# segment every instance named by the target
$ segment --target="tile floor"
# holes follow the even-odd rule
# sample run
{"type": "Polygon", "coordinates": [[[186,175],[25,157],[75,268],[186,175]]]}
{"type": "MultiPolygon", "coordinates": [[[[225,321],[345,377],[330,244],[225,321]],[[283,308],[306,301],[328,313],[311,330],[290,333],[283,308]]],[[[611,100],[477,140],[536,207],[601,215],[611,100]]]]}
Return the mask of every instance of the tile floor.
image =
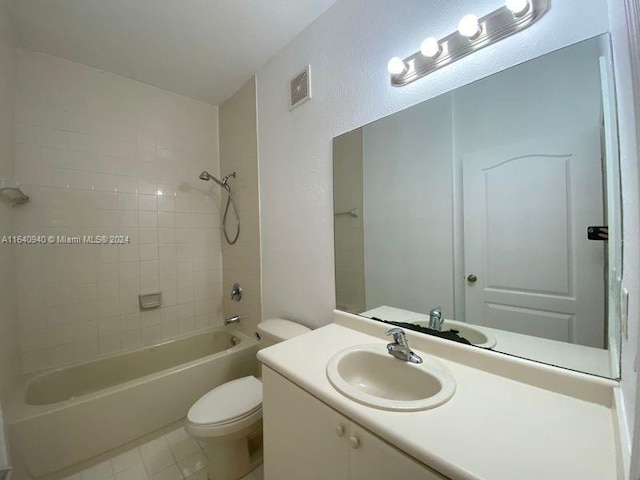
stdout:
{"type": "MultiPolygon", "coordinates": [[[[208,460],[205,449],[185,431],[183,426],[147,443],[66,478],[63,480],[207,480],[206,468],[208,464],[208,460]]],[[[246,476],[241,480],[263,480],[263,469],[261,465],[253,472],[246,476]]]]}

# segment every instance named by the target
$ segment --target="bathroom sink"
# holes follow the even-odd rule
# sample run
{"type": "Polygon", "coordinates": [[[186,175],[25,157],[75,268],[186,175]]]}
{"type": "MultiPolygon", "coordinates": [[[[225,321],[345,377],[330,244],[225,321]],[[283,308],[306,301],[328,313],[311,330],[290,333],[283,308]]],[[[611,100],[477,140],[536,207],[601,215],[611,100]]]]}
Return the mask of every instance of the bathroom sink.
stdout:
{"type": "MultiPolygon", "coordinates": [[[[460,337],[462,337],[469,341],[472,345],[487,348],[492,348],[496,346],[497,341],[494,335],[485,329],[463,322],[445,319],[442,326],[441,331],[453,330],[457,330],[460,337]]],[[[409,323],[413,323],[423,327],[428,327],[429,321],[428,317],[420,316],[421,317],[405,320],[409,323]]]]}
{"type": "Polygon", "coordinates": [[[423,363],[417,364],[403,361],[389,355],[385,344],[372,344],[350,347],[335,354],[328,363],[326,369],[327,377],[334,388],[344,395],[359,403],[384,410],[399,411],[411,411],[424,410],[436,407],[448,401],[454,394],[456,387],[455,379],[449,370],[439,361],[421,352],[415,352],[423,358],[423,363]]]}

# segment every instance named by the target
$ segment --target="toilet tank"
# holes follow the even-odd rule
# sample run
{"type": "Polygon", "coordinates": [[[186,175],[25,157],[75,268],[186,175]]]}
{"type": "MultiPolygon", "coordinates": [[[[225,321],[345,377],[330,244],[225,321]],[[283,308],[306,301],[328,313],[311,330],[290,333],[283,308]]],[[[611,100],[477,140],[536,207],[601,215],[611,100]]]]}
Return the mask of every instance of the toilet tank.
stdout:
{"type": "Polygon", "coordinates": [[[312,330],[309,328],[293,321],[277,318],[272,318],[259,323],[257,327],[259,333],[261,337],[261,348],[265,348],[275,344],[303,334],[312,330]]]}

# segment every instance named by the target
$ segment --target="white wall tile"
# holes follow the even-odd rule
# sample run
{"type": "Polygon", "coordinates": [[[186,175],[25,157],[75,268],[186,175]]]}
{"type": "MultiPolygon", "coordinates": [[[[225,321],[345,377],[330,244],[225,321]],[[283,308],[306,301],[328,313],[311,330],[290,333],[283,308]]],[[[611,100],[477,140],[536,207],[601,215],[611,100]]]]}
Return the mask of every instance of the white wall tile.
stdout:
{"type": "MultiPolygon", "coordinates": [[[[221,256],[219,239],[211,236],[205,258],[202,246],[189,250],[193,242],[206,236],[197,230],[217,226],[218,207],[213,198],[198,196],[197,207],[203,218],[191,218],[193,188],[202,188],[197,176],[204,168],[218,175],[217,108],[96,70],[42,54],[17,49],[18,88],[14,124],[9,140],[15,150],[15,177],[28,188],[33,202],[16,212],[17,233],[68,235],[128,235],[127,245],[59,245],[16,249],[18,319],[23,371],[29,372],[147,345],[194,330],[203,320],[195,321],[193,259],[201,263],[221,256]],[[139,311],[138,293],[163,290],[163,306],[152,313],[139,311]],[[176,237],[181,241],[181,264],[176,263],[176,237]],[[178,227],[174,215],[177,205],[182,216],[178,227]],[[43,80],[63,75],[65,82],[43,80]],[[157,124],[160,128],[159,143],[156,139],[157,124]]],[[[221,283],[220,270],[215,281],[221,283]]]]}
{"type": "Polygon", "coordinates": [[[138,197],[138,210],[143,211],[158,212],[158,204],[156,195],[154,194],[149,195],[145,194],[139,194],[138,197]]]}
{"type": "Polygon", "coordinates": [[[96,191],[115,192],[116,190],[116,177],[114,174],[98,173],[94,173],[94,187],[96,191]]]}
{"type": "Polygon", "coordinates": [[[93,188],[94,176],[93,172],[88,172],[76,170],[69,170],[68,177],[69,184],[69,188],[82,189],[87,189],[92,190],[93,188]]]}

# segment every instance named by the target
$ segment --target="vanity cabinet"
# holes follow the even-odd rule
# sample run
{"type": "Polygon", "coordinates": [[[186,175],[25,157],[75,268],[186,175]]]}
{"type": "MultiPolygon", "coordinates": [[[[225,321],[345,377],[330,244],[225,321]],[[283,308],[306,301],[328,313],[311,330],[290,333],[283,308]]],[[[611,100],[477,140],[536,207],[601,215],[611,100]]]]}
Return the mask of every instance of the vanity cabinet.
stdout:
{"type": "Polygon", "coordinates": [[[264,397],[263,402],[265,480],[303,479],[308,480],[386,480],[391,479],[442,480],[446,478],[426,467],[377,437],[326,405],[305,391],[267,367],[263,366],[264,397]]]}

